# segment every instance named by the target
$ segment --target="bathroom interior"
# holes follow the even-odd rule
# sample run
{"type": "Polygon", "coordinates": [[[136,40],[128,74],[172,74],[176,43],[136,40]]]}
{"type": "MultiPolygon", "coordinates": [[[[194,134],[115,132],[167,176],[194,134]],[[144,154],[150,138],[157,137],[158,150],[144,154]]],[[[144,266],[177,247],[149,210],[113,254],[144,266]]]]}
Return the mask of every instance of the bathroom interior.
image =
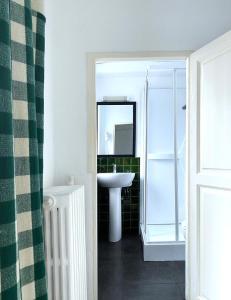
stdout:
{"type": "Polygon", "coordinates": [[[96,63],[96,84],[98,153],[97,160],[98,202],[98,269],[99,299],[138,299],[153,299],[163,294],[163,285],[170,290],[171,299],[185,299],[185,236],[186,229],[185,198],[186,111],[186,81],[187,65],[185,60],[128,60],[126,61],[100,61],[96,63]]]}

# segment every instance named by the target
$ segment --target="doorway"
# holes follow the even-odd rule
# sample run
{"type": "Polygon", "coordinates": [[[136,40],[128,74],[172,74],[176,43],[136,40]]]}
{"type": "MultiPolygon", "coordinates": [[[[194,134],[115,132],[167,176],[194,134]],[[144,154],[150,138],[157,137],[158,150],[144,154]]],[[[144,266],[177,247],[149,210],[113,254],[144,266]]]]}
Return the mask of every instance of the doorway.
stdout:
{"type": "MultiPolygon", "coordinates": [[[[165,293],[169,293],[176,298],[170,299],[184,299],[184,270],[185,266],[182,261],[184,258],[184,250],[176,248],[178,244],[184,247],[183,232],[179,233],[181,225],[179,221],[179,200],[178,196],[179,186],[177,186],[178,172],[178,148],[176,148],[177,131],[176,114],[178,111],[176,106],[177,94],[175,87],[151,87],[151,83],[147,88],[147,78],[151,81],[147,74],[147,69],[150,77],[150,67],[154,62],[161,63],[171,63],[176,62],[176,59],[163,60],[159,58],[157,60],[153,59],[148,61],[144,59],[124,61],[102,60],[96,62],[96,95],[97,101],[106,102],[113,96],[113,101],[121,100],[122,96],[126,102],[137,100],[128,91],[128,87],[126,81],[131,74],[122,74],[122,79],[120,77],[120,88],[115,84],[116,79],[118,84],[120,74],[109,74],[112,70],[112,65],[122,66],[127,63],[127,67],[133,63],[139,65],[146,65],[143,75],[136,73],[136,79],[135,90],[138,86],[137,77],[143,77],[143,81],[141,85],[139,100],[137,104],[137,123],[140,123],[136,129],[137,134],[136,139],[136,153],[135,157],[123,155],[118,156],[114,155],[100,155],[97,160],[98,164],[98,172],[112,172],[112,165],[116,164],[120,172],[131,172],[135,169],[136,177],[135,185],[139,193],[139,200],[134,191],[124,188],[122,191],[122,216],[124,228],[122,240],[116,243],[109,243],[107,239],[108,235],[107,229],[109,224],[109,218],[107,214],[109,198],[108,191],[99,187],[98,192],[98,231],[99,235],[104,234],[104,239],[98,243],[99,271],[99,299],[114,299],[110,292],[114,291],[117,284],[120,295],[115,299],[136,299],[133,293],[142,294],[143,299],[149,299],[160,293],[162,298],[169,297],[165,293]],[[147,175],[148,163],[152,156],[152,161],[155,160],[155,155],[166,155],[165,159],[159,157],[159,161],[168,160],[162,163],[170,162],[171,166],[172,174],[170,181],[175,182],[170,184],[172,188],[169,193],[172,202],[173,212],[170,210],[174,220],[170,223],[158,224],[159,221],[148,224],[145,220],[148,210],[150,214],[150,202],[147,206],[147,183],[148,179],[147,175]],[[173,147],[171,153],[156,151],[147,154],[147,123],[148,117],[153,119],[153,117],[158,108],[158,99],[160,103],[167,102],[167,119],[171,119],[171,126],[167,126],[172,133],[171,141],[173,147]],[[156,230],[161,226],[170,229],[174,236],[174,241],[171,234],[171,239],[155,241],[148,241],[151,246],[153,242],[159,246],[164,245],[167,250],[169,244],[175,248],[175,253],[181,252],[177,259],[173,257],[151,258],[145,259],[153,262],[144,262],[145,246],[144,240],[147,233],[143,231],[146,225],[146,230],[149,224],[156,230]],[[144,280],[139,282],[140,289],[132,291],[131,287],[142,275],[144,280]],[[150,115],[151,107],[147,95],[155,100],[153,116],[150,115]],[[111,71],[105,75],[101,74],[97,78],[97,66],[99,74],[101,69],[107,69],[111,71]],[[129,273],[132,267],[136,268],[136,276],[132,279],[129,273]],[[123,201],[130,207],[128,211],[123,210],[123,201]],[[114,278],[114,285],[108,284],[113,282],[113,278],[108,277],[106,273],[111,273],[114,278]],[[126,86],[127,91],[120,89],[122,81],[126,86]],[[132,212],[136,206],[136,220],[132,212]],[[117,91],[111,94],[112,87],[117,91]],[[126,259],[130,262],[130,266],[125,263],[126,259]],[[158,278],[157,272],[161,274],[162,278],[158,278]],[[147,114],[147,109],[149,105],[149,117],[147,114]],[[164,96],[163,93],[167,94],[167,101],[164,96]],[[129,193],[133,193],[128,201],[129,193]],[[128,286],[123,284],[128,280],[128,286]],[[100,199],[104,193],[104,200],[100,199]],[[151,88],[154,91],[152,96],[151,88]],[[155,95],[155,91],[160,93],[155,95]],[[136,261],[131,259],[136,257],[136,261]],[[143,273],[146,269],[147,274],[143,273]],[[136,202],[133,202],[136,196],[136,202]],[[146,133],[142,133],[143,129],[146,133]],[[130,226],[133,222],[134,226],[130,226]],[[135,252],[131,251],[133,248],[135,252]]],[[[164,70],[166,75],[171,78],[171,84],[176,84],[176,79],[178,70],[173,68],[164,70]]],[[[180,111],[184,116],[184,123],[186,116],[184,108],[186,104],[186,86],[184,86],[184,98],[183,103],[179,102],[180,111]]],[[[182,134],[181,145],[185,142],[185,129],[182,134]]],[[[186,84],[186,72],[184,67],[184,74],[186,84]]],[[[151,253],[154,249],[150,248],[147,252],[151,253]]],[[[106,141],[110,135],[108,130],[106,141]]],[[[186,56],[183,61],[185,67],[186,56]]],[[[164,118],[159,114],[159,119],[164,118]]],[[[149,179],[156,176],[149,176],[149,179]]],[[[164,178],[168,172],[166,174],[162,174],[164,178]]],[[[161,193],[157,189],[157,194],[161,193]]],[[[164,166],[159,165],[160,169],[164,166]]],[[[156,195],[152,198],[157,199],[156,195]]],[[[159,69],[158,72],[164,72],[159,69]]],[[[163,207],[166,207],[167,201],[163,207]]]]}

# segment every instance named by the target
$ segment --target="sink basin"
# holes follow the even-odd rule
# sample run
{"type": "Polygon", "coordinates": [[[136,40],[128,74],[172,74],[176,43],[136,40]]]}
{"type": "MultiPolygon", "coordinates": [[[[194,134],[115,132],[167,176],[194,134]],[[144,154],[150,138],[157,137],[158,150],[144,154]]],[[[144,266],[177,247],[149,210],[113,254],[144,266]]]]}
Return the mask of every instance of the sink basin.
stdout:
{"type": "Polygon", "coordinates": [[[135,176],[135,174],[133,173],[98,173],[97,176],[98,182],[100,186],[108,188],[117,188],[128,187],[132,185],[132,182],[135,176]]]}
{"type": "Polygon", "coordinates": [[[97,178],[98,182],[101,187],[109,188],[109,242],[116,242],[120,240],[122,236],[122,230],[121,207],[121,191],[122,187],[127,187],[131,186],[135,175],[134,173],[98,173],[97,178]]]}

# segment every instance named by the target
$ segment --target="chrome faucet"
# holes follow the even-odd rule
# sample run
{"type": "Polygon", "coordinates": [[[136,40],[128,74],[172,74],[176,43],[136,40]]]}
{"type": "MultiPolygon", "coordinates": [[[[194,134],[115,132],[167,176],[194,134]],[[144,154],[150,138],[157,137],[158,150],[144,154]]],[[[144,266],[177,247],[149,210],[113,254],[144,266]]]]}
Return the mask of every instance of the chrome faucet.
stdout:
{"type": "Polygon", "coordinates": [[[113,164],[113,173],[116,173],[116,164],[113,164]]]}

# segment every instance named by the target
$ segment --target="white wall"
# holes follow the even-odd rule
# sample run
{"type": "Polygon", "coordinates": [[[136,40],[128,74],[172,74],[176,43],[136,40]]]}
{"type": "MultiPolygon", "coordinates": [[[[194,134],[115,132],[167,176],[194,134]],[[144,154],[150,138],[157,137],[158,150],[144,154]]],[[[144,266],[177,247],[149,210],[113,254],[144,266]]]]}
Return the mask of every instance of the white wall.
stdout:
{"type": "Polygon", "coordinates": [[[54,155],[54,120],[53,108],[54,106],[54,98],[53,93],[55,89],[53,83],[54,85],[54,78],[53,74],[54,70],[53,66],[55,63],[55,58],[53,54],[53,39],[51,39],[54,26],[53,15],[51,12],[53,9],[53,5],[50,1],[46,1],[46,13],[47,17],[46,26],[46,38],[45,61],[45,76],[44,95],[45,99],[44,106],[44,163],[44,188],[48,187],[52,185],[54,181],[54,162],[55,164],[54,155]]]}
{"type": "Polygon", "coordinates": [[[87,216],[88,256],[89,270],[88,275],[89,283],[89,300],[94,299],[92,293],[92,286],[93,272],[91,268],[93,257],[92,215],[90,212],[92,195],[91,191],[94,180],[87,168],[88,154],[94,155],[91,145],[87,144],[88,113],[87,108],[86,81],[86,53],[101,51],[142,51],[165,50],[193,50],[198,48],[231,28],[231,20],[230,16],[231,6],[231,0],[148,0],[144,1],[138,0],[119,0],[115,1],[101,0],[88,1],[84,0],[49,0],[47,4],[47,50],[46,87],[47,91],[45,101],[51,103],[52,107],[46,110],[46,116],[45,129],[46,133],[45,154],[45,185],[56,184],[64,184],[67,174],[75,174],[78,181],[86,184],[86,203],[88,212],[87,216]],[[49,140],[50,136],[48,132],[52,128],[51,121],[53,125],[53,143],[49,140]],[[51,161],[51,166],[47,165],[51,161]]]}

